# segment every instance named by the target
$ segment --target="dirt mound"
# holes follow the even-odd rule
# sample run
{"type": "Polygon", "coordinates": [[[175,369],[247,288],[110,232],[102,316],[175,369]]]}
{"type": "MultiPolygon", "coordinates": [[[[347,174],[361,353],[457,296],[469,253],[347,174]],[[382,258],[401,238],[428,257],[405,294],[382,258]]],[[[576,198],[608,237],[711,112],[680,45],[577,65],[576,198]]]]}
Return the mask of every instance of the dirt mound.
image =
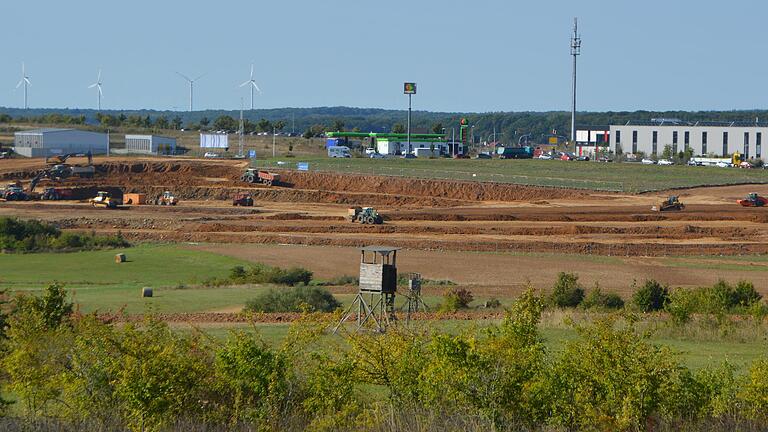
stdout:
{"type": "Polygon", "coordinates": [[[583,191],[508,184],[457,181],[379,176],[346,175],[327,173],[311,173],[291,171],[284,171],[280,173],[284,181],[292,184],[294,188],[303,189],[328,190],[354,192],[373,192],[377,193],[426,197],[433,197],[467,201],[525,201],[547,199],[576,198],[589,195],[583,191]]]}

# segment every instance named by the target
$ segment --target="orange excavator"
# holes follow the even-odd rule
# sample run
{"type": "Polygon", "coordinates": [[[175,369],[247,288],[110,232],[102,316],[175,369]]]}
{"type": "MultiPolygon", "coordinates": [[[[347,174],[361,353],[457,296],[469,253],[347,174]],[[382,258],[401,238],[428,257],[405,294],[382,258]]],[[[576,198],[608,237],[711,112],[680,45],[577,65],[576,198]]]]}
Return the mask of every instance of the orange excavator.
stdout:
{"type": "Polygon", "coordinates": [[[741,205],[745,207],[762,207],[768,205],[768,199],[764,197],[760,196],[756,193],[750,193],[743,199],[736,201],[741,205]]]}

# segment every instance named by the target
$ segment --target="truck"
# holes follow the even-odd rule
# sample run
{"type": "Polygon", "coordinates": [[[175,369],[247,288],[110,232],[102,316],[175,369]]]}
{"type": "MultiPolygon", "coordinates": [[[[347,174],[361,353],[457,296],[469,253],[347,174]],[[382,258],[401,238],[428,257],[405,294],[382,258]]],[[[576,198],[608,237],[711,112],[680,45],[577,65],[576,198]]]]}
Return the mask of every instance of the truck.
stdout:
{"type": "Polygon", "coordinates": [[[264,184],[268,186],[276,185],[280,183],[280,175],[272,172],[250,168],[248,168],[241,176],[241,180],[248,183],[259,183],[264,184]]]}
{"type": "Polygon", "coordinates": [[[343,146],[331,146],[327,148],[328,153],[328,157],[333,158],[351,158],[351,155],[349,147],[343,146]]]}
{"type": "Polygon", "coordinates": [[[374,208],[370,207],[352,207],[348,209],[347,219],[351,222],[355,223],[377,225],[383,223],[383,218],[374,208]]]}
{"type": "Polygon", "coordinates": [[[440,156],[440,153],[438,147],[433,150],[429,148],[415,148],[413,152],[414,155],[419,158],[428,158],[433,157],[435,158],[440,156]]]}
{"type": "Polygon", "coordinates": [[[73,190],[71,189],[49,187],[44,189],[44,191],[40,197],[41,200],[60,200],[73,199],[74,195],[73,190]]]}
{"type": "Polygon", "coordinates": [[[83,178],[92,178],[96,171],[94,165],[82,166],[76,166],[64,164],[59,164],[53,166],[50,170],[50,177],[57,179],[63,179],[76,176],[83,178]]]}
{"type": "Polygon", "coordinates": [[[526,159],[533,158],[534,154],[533,148],[529,146],[522,147],[497,147],[496,152],[497,156],[501,159],[526,159]]]}

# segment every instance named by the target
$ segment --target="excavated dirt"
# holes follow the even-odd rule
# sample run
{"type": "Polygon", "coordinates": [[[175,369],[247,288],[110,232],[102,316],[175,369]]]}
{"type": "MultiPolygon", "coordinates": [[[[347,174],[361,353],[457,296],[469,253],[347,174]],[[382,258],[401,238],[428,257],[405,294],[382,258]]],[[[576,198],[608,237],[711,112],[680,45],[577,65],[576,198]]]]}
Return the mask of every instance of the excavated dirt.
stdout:
{"type": "MultiPolygon", "coordinates": [[[[614,256],[733,255],[768,253],[768,208],[740,208],[734,201],[758,186],[736,186],[694,189],[675,191],[687,205],[685,211],[658,213],[649,210],[663,198],[662,194],[631,195],[503,184],[308,172],[280,171],[282,185],[273,187],[247,184],[238,180],[246,165],[245,161],[164,159],[97,160],[94,179],[68,179],[56,186],[73,189],[74,200],[55,202],[40,201],[0,203],[0,214],[50,220],[65,229],[113,233],[118,231],[131,240],[191,242],[355,246],[377,243],[422,250],[565,253],[614,256]],[[181,199],[179,207],[132,206],[113,211],[91,207],[86,201],[100,190],[107,190],[118,196],[125,192],[157,195],[168,189],[181,199]],[[346,220],[348,206],[376,206],[386,222],[378,226],[355,225],[346,220]],[[232,207],[231,197],[242,190],[254,195],[254,208],[232,207]]],[[[44,166],[40,160],[0,162],[0,178],[3,182],[20,180],[27,187],[31,178],[44,166]]],[[[37,190],[52,183],[45,180],[37,190]]]]}

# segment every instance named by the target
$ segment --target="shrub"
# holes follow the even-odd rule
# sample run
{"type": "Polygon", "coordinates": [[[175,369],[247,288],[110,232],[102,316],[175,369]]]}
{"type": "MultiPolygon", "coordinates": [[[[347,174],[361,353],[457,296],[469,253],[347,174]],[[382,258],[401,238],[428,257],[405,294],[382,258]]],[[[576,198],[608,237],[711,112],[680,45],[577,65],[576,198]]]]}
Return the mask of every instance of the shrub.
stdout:
{"type": "Polygon", "coordinates": [[[231,270],[227,281],[237,283],[252,283],[256,284],[269,283],[293,286],[300,284],[308,285],[312,279],[313,275],[311,271],[298,267],[287,269],[269,266],[259,263],[257,263],[247,270],[241,266],[234,266],[231,270]]]}
{"type": "Polygon", "coordinates": [[[550,303],[554,306],[562,308],[569,307],[576,307],[583,301],[585,293],[583,288],[578,282],[578,275],[571,273],[559,272],[557,280],[553,288],[553,292],[550,296],[550,303]]]}
{"type": "Polygon", "coordinates": [[[740,306],[748,308],[762,299],[762,296],[755,289],[753,283],[746,281],[739,281],[734,289],[733,300],[733,306],[740,306]]]}
{"type": "Polygon", "coordinates": [[[597,286],[589,292],[581,303],[581,307],[588,309],[620,309],[624,307],[624,300],[617,293],[605,293],[597,286]]]}
{"type": "Polygon", "coordinates": [[[670,315],[674,324],[677,325],[682,325],[688,323],[691,319],[692,314],[696,311],[698,299],[697,301],[695,292],[685,289],[680,288],[672,291],[669,297],[669,301],[665,305],[665,309],[670,315]]]}
{"type": "Polygon", "coordinates": [[[300,312],[306,309],[317,312],[332,312],[342,305],[329,291],[319,287],[308,287],[300,286],[287,289],[271,289],[246,302],[245,310],[249,312],[262,312],[266,313],[277,312],[300,312]]]}
{"type": "Polygon", "coordinates": [[[654,280],[646,280],[643,286],[633,294],[633,302],[638,309],[643,312],[661,311],[669,300],[669,287],[654,280]]]}
{"type": "Polygon", "coordinates": [[[0,250],[11,252],[33,252],[49,250],[86,250],[111,247],[127,247],[131,245],[119,233],[114,236],[96,236],[93,232],[89,235],[80,233],[62,232],[53,225],[34,220],[30,221],[25,221],[3,216],[0,220],[0,250]]]}
{"type": "Polygon", "coordinates": [[[464,288],[459,288],[457,289],[453,289],[444,295],[444,300],[440,308],[443,311],[450,312],[468,308],[470,303],[474,300],[472,293],[468,290],[464,288]]]}

